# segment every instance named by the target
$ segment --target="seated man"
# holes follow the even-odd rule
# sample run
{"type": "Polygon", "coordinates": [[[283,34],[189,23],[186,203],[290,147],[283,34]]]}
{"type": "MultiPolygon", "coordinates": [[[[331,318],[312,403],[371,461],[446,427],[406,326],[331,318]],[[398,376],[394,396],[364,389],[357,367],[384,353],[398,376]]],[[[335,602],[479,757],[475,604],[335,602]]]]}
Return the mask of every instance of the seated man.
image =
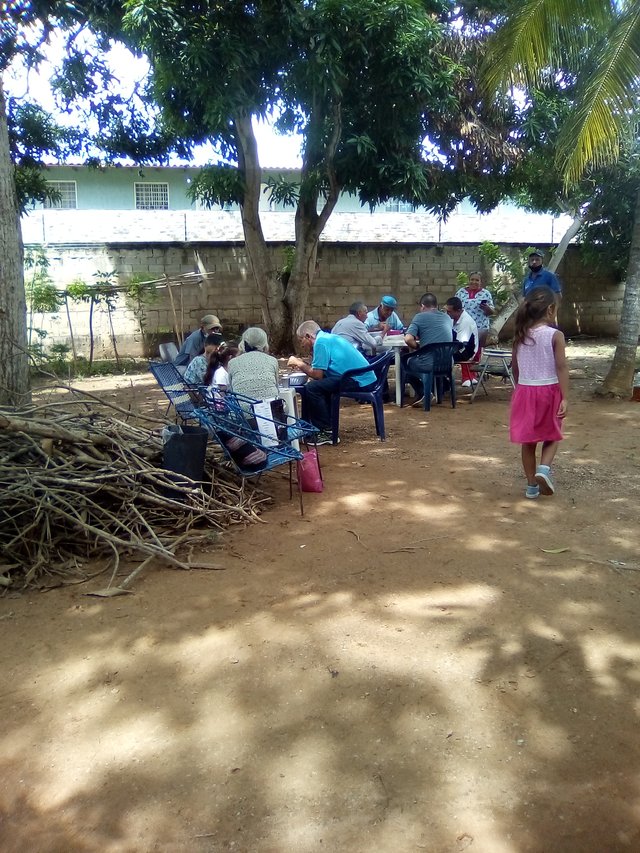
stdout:
{"type": "Polygon", "coordinates": [[[402,331],[404,327],[400,318],[394,309],[397,307],[397,300],[392,295],[386,295],[381,298],[380,304],[372,311],[368,312],[365,324],[369,332],[373,332],[380,331],[383,335],[387,334],[389,330],[402,331]]]}
{"type": "Polygon", "coordinates": [[[354,302],[349,309],[349,315],[337,321],[332,330],[332,334],[341,336],[348,341],[366,356],[375,356],[377,347],[381,345],[382,337],[379,333],[375,336],[369,333],[365,324],[368,309],[364,302],[354,302]]]}
{"type": "Polygon", "coordinates": [[[424,354],[421,358],[419,369],[416,374],[411,374],[412,358],[417,369],[415,352],[421,347],[433,343],[444,343],[453,341],[453,326],[451,318],[445,313],[438,310],[438,303],[435,294],[427,292],[421,297],[419,313],[415,315],[405,334],[405,342],[409,348],[410,352],[402,355],[402,374],[413,388],[416,398],[412,405],[417,408],[423,404],[423,385],[420,373],[429,372],[429,354],[424,354]]]}
{"type": "MultiPolygon", "coordinates": [[[[288,365],[302,371],[312,380],[304,386],[303,403],[304,408],[303,417],[320,430],[316,444],[332,444],[331,425],[331,395],[339,388],[342,375],[349,370],[368,366],[366,358],[341,336],[323,332],[316,321],[308,320],[299,325],[297,333],[302,349],[312,352],[312,365],[294,355],[289,358],[288,365]]],[[[355,390],[369,390],[376,385],[376,374],[372,371],[368,371],[356,377],[348,379],[348,386],[355,390]]]]}
{"type": "Polygon", "coordinates": [[[220,321],[216,315],[211,314],[207,314],[200,320],[200,327],[190,334],[184,341],[173,363],[177,366],[188,365],[195,357],[204,354],[206,336],[213,333],[221,333],[222,329],[220,321]]]}
{"type": "MultiPolygon", "coordinates": [[[[445,305],[446,312],[453,321],[453,330],[456,341],[463,345],[459,352],[454,355],[454,362],[479,361],[481,353],[479,345],[479,334],[476,322],[467,311],[463,309],[462,302],[457,296],[448,299],[445,305]]],[[[472,387],[477,382],[470,365],[461,363],[462,387],[472,387]]]]}

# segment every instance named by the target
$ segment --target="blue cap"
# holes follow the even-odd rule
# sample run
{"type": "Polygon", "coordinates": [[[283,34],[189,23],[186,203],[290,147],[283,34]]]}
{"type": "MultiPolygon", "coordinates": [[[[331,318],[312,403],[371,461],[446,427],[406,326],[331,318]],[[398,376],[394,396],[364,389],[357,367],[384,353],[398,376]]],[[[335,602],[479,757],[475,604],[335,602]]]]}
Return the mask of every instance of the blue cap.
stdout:
{"type": "Polygon", "coordinates": [[[393,309],[397,308],[397,300],[392,295],[386,295],[381,298],[381,304],[382,304],[393,309]]]}

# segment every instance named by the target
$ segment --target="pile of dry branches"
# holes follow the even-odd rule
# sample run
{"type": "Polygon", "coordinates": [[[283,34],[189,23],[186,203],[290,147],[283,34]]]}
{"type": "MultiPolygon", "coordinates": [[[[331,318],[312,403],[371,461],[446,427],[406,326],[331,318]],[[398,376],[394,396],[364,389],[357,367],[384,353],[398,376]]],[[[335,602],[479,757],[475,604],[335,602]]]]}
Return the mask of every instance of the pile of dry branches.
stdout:
{"type": "Polygon", "coordinates": [[[257,520],[257,508],[264,496],[252,489],[246,490],[220,466],[213,455],[207,456],[207,488],[201,488],[186,478],[162,469],[162,433],[131,422],[126,411],[77,392],[63,401],[22,409],[0,409],[0,588],[87,579],[83,562],[110,554],[113,583],[123,555],[145,560],[119,587],[124,589],[144,566],[157,559],[181,568],[198,568],[196,564],[182,562],[175,554],[179,547],[210,544],[227,525],[257,520]]]}

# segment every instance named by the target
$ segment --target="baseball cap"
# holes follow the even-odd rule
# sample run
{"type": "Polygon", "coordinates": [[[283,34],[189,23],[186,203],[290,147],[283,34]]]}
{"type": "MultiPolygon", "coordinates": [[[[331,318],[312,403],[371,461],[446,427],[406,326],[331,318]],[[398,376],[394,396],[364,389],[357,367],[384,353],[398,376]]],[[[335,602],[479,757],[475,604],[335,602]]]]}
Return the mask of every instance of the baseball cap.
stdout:
{"type": "Polygon", "coordinates": [[[541,258],[543,259],[545,254],[541,251],[537,249],[535,249],[529,253],[528,257],[536,256],[541,258]]]}
{"type": "Polygon", "coordinates": [[[207,314],[202,318],[200,322],[202,327],[207,331],[214,328],[222,328],[221,323],[219,319],[216,315],[211,314],[207,314]]]}
{"type": "Polygon", "coordinates": [[[397,308],[397,301],[392,295],[386,295],[381,298],[381,304],[382,304],[393,309],[397,308]]]}

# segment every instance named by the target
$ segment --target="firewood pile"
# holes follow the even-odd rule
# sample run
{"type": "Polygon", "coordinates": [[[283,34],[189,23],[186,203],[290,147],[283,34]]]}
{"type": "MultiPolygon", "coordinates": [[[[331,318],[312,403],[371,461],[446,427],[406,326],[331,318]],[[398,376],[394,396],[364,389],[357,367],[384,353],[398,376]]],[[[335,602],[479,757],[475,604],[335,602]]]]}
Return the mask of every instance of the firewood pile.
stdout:
{"type": "Polygon", "coordinates": [[[106,567],[111,569],[111,584],[115,581],[122,557],[144,561],[119,587],[124,588],[146,566],[156,560],[181,568],[206,568],[176,556],[179,549],[207,548],[228,525],[256,521],[265,495],[252,488],[245,488],[225,468],[212,451],[207,450],[206,486],[202,488],[183,476],[163,470],[161,425],[133,421],[125,409],[77,393],[63,400],[23,409],[0,408],[0,595],[3,590],[81,581],[90,577],[88,563],[109,556],[106,567]]]}

